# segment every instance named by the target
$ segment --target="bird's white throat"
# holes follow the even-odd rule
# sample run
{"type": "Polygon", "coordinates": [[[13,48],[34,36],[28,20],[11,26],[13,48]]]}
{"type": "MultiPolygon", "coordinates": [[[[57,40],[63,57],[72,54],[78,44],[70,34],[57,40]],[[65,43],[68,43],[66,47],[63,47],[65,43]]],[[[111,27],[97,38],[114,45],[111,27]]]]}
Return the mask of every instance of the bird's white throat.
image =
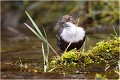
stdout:
{"type": "Polygon", "coordinates": [[[85,36],[85,32],[83,28],[79,27],[78,27],[72,23],[70,22],[68,22],[64,23],[70,27],[65,27],[62,32],[60,36],[63,37],[61,38],[67,42],[69,42],[73,43],[77,42],[81,40],[83,40],[83,39],[85,36]]]}

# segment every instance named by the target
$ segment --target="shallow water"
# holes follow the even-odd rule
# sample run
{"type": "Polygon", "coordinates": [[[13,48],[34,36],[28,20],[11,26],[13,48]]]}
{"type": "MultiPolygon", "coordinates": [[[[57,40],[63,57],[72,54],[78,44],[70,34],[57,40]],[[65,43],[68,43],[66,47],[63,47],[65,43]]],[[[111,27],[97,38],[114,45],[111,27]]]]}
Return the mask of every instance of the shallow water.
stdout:
{"type": "MultiPolygon", "coordinates": [[[[28,39],[18,39],[10,38],[3,36],[1,42],[2,43],[1,48],[1,78],[8,79],[64,79],[62,78],[67,79],[94,79],[95,77],[96,72],[83,73],[75,74],[70,74],[64,75],[56,73],[43,73],[43,59],[41,49],[41,44],[42,42],[35,36],[29,36],[28,39]],[[26,64],[26,68],[25,66],[26,64]]],[[[111,38],[110,34],[96,34],[92,35],[87,35],[85,46],[86,51],[88,48],[95,46],[96,42],[98,42],[102,40],[107,40],[111,39],[111,38]]],[[[58,53],[60,52],[59,49],[56,44],[56,39],[54,34],[49,33],[48,38],[49,42],[58,53]]],[[[96,73],[106,74],[107,76],[107,78],[118,78],[118,75],[113,71],[109,71],[107,72],[98,72],[96,73]]],[[[49,61],[52,60],[55,55],[51,49],[50,52],[49,61]]]]}

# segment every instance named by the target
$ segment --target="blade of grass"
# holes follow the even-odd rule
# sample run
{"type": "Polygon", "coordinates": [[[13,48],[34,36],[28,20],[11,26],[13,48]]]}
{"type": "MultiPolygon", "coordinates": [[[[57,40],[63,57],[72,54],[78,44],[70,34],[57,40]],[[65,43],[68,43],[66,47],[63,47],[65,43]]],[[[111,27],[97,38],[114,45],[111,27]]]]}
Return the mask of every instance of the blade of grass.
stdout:
{"type": "Polygon", "coordinates": [[[79,18],[78,18],[76,26],[77,25],[78,27],[79,22],[79,18]]]}
{"type": "Polygon", "coordinates": [[[86,51],[85,50],[86,43],[86,39],[84,43],[83,42],[83,47],[82,52],[86,51]]]}
{"type": "Polygon", "coordinates": [[[57,68],[58,67],[55,67],[50,70],[47,72],[50,72],[57,68]]]}
{"type": "Polygon", "coordinates": [[[64,51],[65,53],[71,44],[71,42],[70,42],[67,47],[65,51],[64,51]]]}
{"type": "Polygon", "coordinates": [[[118,37],[117,33],[113,25],[113,29],[116,37],[118,37]]]}
{"type": "Polygon", "coordinates": [[[48,42],[48,44],[49,46],[58,57],[60,57],[57,53],[52,47],[48,42]]]}
{"type": "MultiPolygon", "coordinates": [[[[49,45],[47,43],[47,57],[46,55],[47,59],[49,56],[49,45]]],[[[45,36],[46,40],[48,40],[47,37],[46,32],[43,26],[42,25],[45,36]]],[[[46,61],[48,62],[50,60],[46,61]]]]}
{"type": "Polygon", "coordinates": [[[38,27],[30,16],[27,12],[26,10],[25,12],[32,23],[37,31],[41,36],[41,37],[45,38],[44,37],[38,27]]]}
{"type": "Polygon", "coordinates": [[[24,23],[33,33],[43,41],[44,41],[42,37],[40,36],[39,35],[35,30],[31,28],[28,24],[24,23]]]}
{"type": "Polygon", "coordinates": [[[47,62],[46,58],[47,60],[45,53],[43,43],[42,44],[42,50],[44,62],[44,72],[48,71],[47,70],[47,65],[46,60],[47,62]]]}
{"type": "Polygon", "coordinates": [[[56,51],[52,47],[44,37],[38,27],[30,16],[27,12],[27,11],[24,12],[27,14],[28,17],[28,16],[34,27],[35,27],[36,30],[37,30],[37,32],[29,26],[25,24],[35,34],[43,41],[49,45],[49,46],[57,56],[59,56],[56,51]],[[38,33],[37,33],[38,32],[38,33]]]}

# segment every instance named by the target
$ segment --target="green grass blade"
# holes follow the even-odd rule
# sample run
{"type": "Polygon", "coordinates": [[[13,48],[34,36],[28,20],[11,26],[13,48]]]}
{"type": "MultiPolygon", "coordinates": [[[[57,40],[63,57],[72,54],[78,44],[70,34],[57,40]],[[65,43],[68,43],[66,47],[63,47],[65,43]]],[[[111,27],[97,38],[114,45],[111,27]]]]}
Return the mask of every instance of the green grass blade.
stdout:
{"type": "Polygon", "coordinates": [[[43,42],[42,45],[42,50],[44,62],[44,72],[48,71],[47,70],[47,61],[46,63],[47,60],[44,49],[43,42]]]}
{"type": "Polygon", "coordinates": [[[25,23],[26,26],[38,37],[48,45],[53,51],[53,52],[57,54],[57,56],[59,56],[49,43],[44,37],[38,27],[30,16],[27,12],[26,10],[25,12],[30,20],[37,31],[36,31],[29,26],[25,23]]]}
{"type": "Polygon", "coordinates": [[[24,23],[33,33],[43,41],[44,41],[42,37],[40,36],[39,35],[35,30],[31,28],[28,24],[24,23]]]}
{"type": "Polygon", "coordinates": [[[44,46],[42,42],[42,51],[44,60],[45,62],[46,57],[44,49],[44,46]]]}
{"type": "MultiPolygon", "coordinates": [[[[49,56],[49,45],[47,43],[47,59],[49,56]]],[[[47,37],[46,32],[43,26],[42,25],[45,36],[46,40],[48,40],[47,37]]]]}
{"type": "Polygon", "coordinates": [[[117,33],[114,26],[113,25],[113,29],[116,37],[118,37],[117,33]]]}
{"type": "Polygon", "coordinates": [[[66,52],[69,47],[70,47],[71,43],[72,42],[70,42],[67,47],[65,51],[63,52],[66,52]]]}
{"type": "Polygon", "coordinates": [[[58,67],[55,67],[50,70],[47,72],[51,72],[57,68],[58,67]]]}
{"type": "Polygon", "coordinates": [[[44,38],[44,37],[38,27],[30,16],[27,12],[26,10],[25,12],[32,23],[39,34],[44,38]]]}
{"type": "Polygon", "coordinates": [[[86,51],[85,50],[86,43],[86,39],[84,43],[83,42],[83,47],[82,52],[86,51]]]}
{"type": "Polygon", "coordinates": [[[37,32],[28,25],[25,23],[24,23],[36,36],[46,43],[47,43],[47,46],[48,44],[50,48],[58,55],[56,52],[48,42],[46,39],[44,39],[40,36],[39,35],[37,32]]]}

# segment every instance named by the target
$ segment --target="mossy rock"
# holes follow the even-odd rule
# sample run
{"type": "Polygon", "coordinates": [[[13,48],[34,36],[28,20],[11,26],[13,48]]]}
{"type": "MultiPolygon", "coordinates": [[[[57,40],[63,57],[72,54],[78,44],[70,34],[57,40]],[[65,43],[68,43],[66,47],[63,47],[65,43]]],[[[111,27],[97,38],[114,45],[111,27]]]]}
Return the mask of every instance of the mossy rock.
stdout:
{"type": "Polygon", "coordinates": [[[120,46],[120,38],[117,38],[117,36],[114,40],[104,41],[98,42],[95,47],[92,47],[91,49],[84,52],[78,51],[75,49],[72,50],[61,55],[61,57],[57,58],[56,59],[51,61],[49,68],[49,69],[53,69],[54,68],[53,72],[59,72],[59,73],[61,72],[76,73],[76,71],[84,71],[82,72],[91,71],[105,71],[108,67],[111,68],[111,69],[116,67],[118,63],[119,57],[119,53],[120,49],[119,44],[120,46]]]}

